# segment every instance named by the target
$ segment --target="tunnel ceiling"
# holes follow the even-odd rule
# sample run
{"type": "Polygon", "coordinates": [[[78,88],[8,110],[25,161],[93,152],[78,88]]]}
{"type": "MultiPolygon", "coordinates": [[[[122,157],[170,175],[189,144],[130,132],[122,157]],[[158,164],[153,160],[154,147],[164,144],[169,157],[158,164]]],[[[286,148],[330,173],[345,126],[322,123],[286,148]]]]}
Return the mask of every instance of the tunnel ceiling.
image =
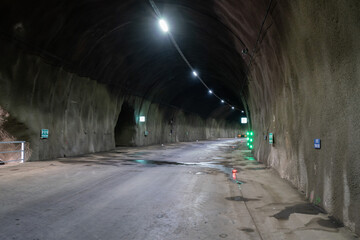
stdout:
{"type": "MultiPolygon", "coordinates": [[[[149,1],[115,1],[111,0],[103,1],[92,0],[84,1],[20,1],[10,0],[2,4],[0,19],[1,37],[12,42],[18,47],[31,54],[39,55],[48,63],[62,67],[81,76],[89,77],[107,85],[114,91],[143,97],[152,101],[177,107],[190,112],[196,112],[203,116],[237,118],[239,114],[220,104],[218,99],[210,95],[201,83],[191,75],[191,71],[180,56],[167,35],[160,30],[157,17],[149,1]]],[[[241,109],[244,108],[240,99],[242,87],[246,91],[247,80],[245,74],[250,57],[241,53],[244,48],[252,49],[255,45],[258,32],[269,2],[257,0],[251,3],[235,1],[204,1],[182,0],[163,0],[154,2],[170,26],[171,32],[185,55],[209,87],[218,95],[241,109]]]]}

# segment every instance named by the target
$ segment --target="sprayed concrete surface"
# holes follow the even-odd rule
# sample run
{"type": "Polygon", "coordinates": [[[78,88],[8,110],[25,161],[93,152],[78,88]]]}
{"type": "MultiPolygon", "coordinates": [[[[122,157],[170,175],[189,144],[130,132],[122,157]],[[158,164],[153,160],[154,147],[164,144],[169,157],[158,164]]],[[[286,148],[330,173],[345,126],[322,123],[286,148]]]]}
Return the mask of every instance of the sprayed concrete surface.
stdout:
{"type": "MultiPolygon", "coordinates": [[[[234,137],[240,133],[241,126],[237,121],[230,122],[223,118],[205,117],[193,112],[189,113],[177,107],[161,104],[136,95],[115,91],[105,84],[96,81],[87,77],[83,77],[52,65],[41,58],[20,50],[14,45],[0,39],[0,57],[0,141],[18,140],[27,142],[28,153],[25,158],[32,160],[45,160],[60,157],[76,156],[82,154],[113,150],[116,145],[131,146],[142,146],[155,144],[202,140],[223,137],[234,137]],[[40,129],[49,129],[49,138],[44,140],[40,139],[40,129]],[[141,115],[146,116],[146,123],[138,123],[141,115]]],[[[7,161],[12,159],[0,155],[0,160],[7,161]]]]}
{"type": "MultiPolygon", "coordinates": [[[[247,3],[244,10],[242,2],[232,1],[218,1],[218,14],[238,36],[253,36],[243,39],[247,46],[252,46],[253,61],[249,70],[249,86],[248,101],[253,127],[256,133],[255,147],[256,151],[255,157],[277,170],[280,176],[290,181],[308,196],[311,201],[319,204],[353,230],[360,234],[360,163],[359,159],[360,111],[359,77],[360,61],[359,55],[360,49],[360,0],[346,0],[314,1],[309,0],[291,1],[254,1],[247,3]],[[314,150],[313,139],[322,139],[322,150],[314,150]],[[264,137],[273,132],[276,144],[270,145],[264,137]],[[264,24],[261,32],[257,32],[263,20],[264,24]],[[266,7],[271,11],[266,16],[266,7]],[[254,44],[259,33],[259,41],[254,44]],[[253,25],[259,26],[254,31],[253,25]]],[[[234,43],[240,52],[242,48],[235,36],[234,43]]]]}
{"type": "Polygon", "coordinates": [[[132,239],[307,239],[358,239],[355,235],[339,224],[320,209],[309,203],[292,187],[264,165],[256,161],[246,147],[243,139],[217,140],[133,148],[117,148],[115,151],[72,158],[64,158],[43,162],[30,162],[14,166],[7,166],[0,168],[0,204],[0,239],[132,239]],[[232,178],[232,169],[238,170],[236,181],[232,178]]]}
{"type": "Polygon", "coordinates": [[[255,158],[276,169],[280,176],[289,181],[307,196],[310,201],[321,206],[351,229],[360,234],[360,95],[360,0],[255,0],[249,1],[227,0],[219,1],[169,0],[163,1],[107,0],[105,5],[101,0],[54,1],[50,4],[25,0],[2,0],[0,6],[0,139],[27,140],[32,161],[112,150],[117,145],[138,146],[224,137],[234,137],[240,116],[247,114],[255,134],[255,158]],[[192,77],[189,67],[180,57],[167,35],[158,28],[151,1],[155,4],[168,22],[174,38],[191,65],[217,95],[244,112],[231,111],[228,105],[209,95],[206,88],[192,77]],[[39,140],[39,131],[44,128],[50,131],[49,140],[39,140]],[[314,150],[313,141],[318,138],[323,142],[321,150],[314,150]],[[275,144],[270,145],[265,137],[274,132],[275,144]],[[148,118],[144,125],[136,121],[141,114],[148,118]]]}

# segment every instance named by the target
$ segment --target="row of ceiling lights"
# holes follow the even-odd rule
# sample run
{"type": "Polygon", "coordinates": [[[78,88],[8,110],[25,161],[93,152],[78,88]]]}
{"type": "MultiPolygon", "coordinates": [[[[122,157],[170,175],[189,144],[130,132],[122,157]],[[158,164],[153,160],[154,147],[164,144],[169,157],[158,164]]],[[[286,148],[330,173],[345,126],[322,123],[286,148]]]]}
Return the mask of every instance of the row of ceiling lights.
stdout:
{"type": "MultiPolygon", "coordinates": [[[[193,75],[196,77],[198,77],[198,73],[195,71],[193,71],[193,75]]],[[[210,88],[208,91],[209,94],[213,94],[213,92],[210,88]]],[[[224,100],[219,98],[221,102],[221,103],[225,103],[225,101],[224,100]]],[[[234,110],[236,108],[233,106],[230,107],[234,110]]]]}
{"type": "MultiPolygon", "coordinates": [[[[222,104],[226,104],[230,106],[232,110],[235,110],[235,107],[229,103],[226,102],[221,98],[213,92],[214,91],[210,89],[199,76],[197,72],[193,70],[190,64],[188,62],[189,67],[194,71],[192,72],[195,77],[199,79],[202,84],[208,89],[208,93],[213,95],[219,99],[222,104]]],[[[163,32],[169,32],[169,27],[167,23],[164,19],[159,19],[159,24],[163,32]]],[[[242,112],[240,113],[244,113],[244,111],[239,109],[236,109],[242,112]]],[[[176,44],[175,40],[172,37],[173,42],[176,44]]],[[[177,50],[180,51],[180,49],[177,50]]]]}

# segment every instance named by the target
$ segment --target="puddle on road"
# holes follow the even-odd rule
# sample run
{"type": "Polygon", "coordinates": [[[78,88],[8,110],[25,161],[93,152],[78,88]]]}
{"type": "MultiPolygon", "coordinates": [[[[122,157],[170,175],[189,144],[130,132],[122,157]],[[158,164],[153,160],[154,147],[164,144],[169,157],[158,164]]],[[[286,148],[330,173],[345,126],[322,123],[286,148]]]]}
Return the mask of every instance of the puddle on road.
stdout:
{"type": "Polygon", "coordinates": [[[326,219],[318,217],[312,219],[307,223],[305,225],[306,228],[311,229],[323,230],[324,231],[337,232],[339,228],[341,228],[345,226],[336,220],[331,216],[326,219]]]}
{"type": "MultiPolygon", "coordinates": [[[[80,159],[73,160],[63,159],[58,162],[66,164],[84,164],[85,166],[98,165],[103,165],[114,166],[118,167],[124,165],[134,165],[139,164],[144,166],[151,167],[165,165],[190,166],[194,166],[213,169],[225,173],[232,181],[232,171],[234,167],[239,171],[243,171],[238,165],[244,166],[244,164],[249,165],[257,163],[255,159],[250,155],[252,151],[244,150],[239,150],[244,153],[240,156],[214,156],[210,158],[212,161],[206,162],[185,162],[171,161],[161,160],[165,157],[169,157],[174,158],[174,156],[169,156],[169,154],[164,154],[160,159],[152,160],[146,160],[147,156],[145,156],[154,153],[149,151],[138,151],[140,152],[125,151],[122,149],[118,149],[114,155],[108,155],[104,157],[94,155],[96,160],[80,159]],[[118,153],[124,154],[125,159],[119,159],[118,153]],[[234,159],[239,157],[241,159],[234,159]],[[231,161],[227,160],[231,158],[231,161]]],[[[228,145],[220,146],[220,148],[216,146],[221,152],[221,150],[225,152],[237,150],[242,147],[241,143],[236,145],[228,145]]],[[[202,160],[209,159],[209,158],[203,157],[202,160]]],[[[200,173],[197,175],[201,175],[200,173]]]]}
{"type": "Polygon", "coordinates": [[[266,167],[259,167],[255,168],[246,168],[246,170],[265,170],[269,168],[266,167]]]}
{"type": "Polygon", "coordinates": [[[254,232],[254,229],[250,228],[242,228],[239,230],[246,232],[250,232],[248,233],[253,232],[254,232]]]}
{"type": "Polygon", "coordinates": [[[302,204],[298,204],[293,206],[285,207],[286,208],[276,214],[271,216],[272,217],[274,217],[279,220],[288,220],[291,214],[296,213],[311,215],[316,215],[320,213],[325,213],[325,211],[318,207],[310,203],[306,203],[302,204]]]}
{"type": "Polygon", "coordinates": [[[336,229],[339,228],[344,227],[345,226],[334,218],[333,217],[329,217],[329,219],[321,219],[317,220],[317,222],[319,225],[323,227],[336,229]]]}
{"type": "Polygon", "coordinates": [[[184,165],[192,165],[197,166],[210,168],[219,170],[223,172],[228,175],[231,175],[232,173],[232,167],[229,167],[222,165],[221,166],[219,162],[202,162],[198,163],[184,163],[184,165]]]}
{"type": "Polygon", "coordinates": [[[139,159],[137,160],[125,160],[125,161],[137,163],[144,165],[184,165],[184,164],[176,162],[165,161],[151,160],[145,160],[139,159]]]}
{"type": "Polygon", "coordinates": [[[165,165],[172,165],[191,166],[196,166],[208,168],[216,169],[222,172],[223,172],[231,177],[232,171],[232,167],[225,166],[218,162],[189,162],[191,163],[181,162],[164,161],[158,160],[150,160],[138,159],[134,160],[130,159],[127,159],[123,161],[136,163],[148,166],[165,165]]]}
{"type": "Polygon", "coordinates": [[[339,222],[331,216],[327,216],[329,217],[327,218],[316,217],[312,219],[307,223],[306,223],[304,227],[301,227],[294,230],[294,231],[313,230],[329,232],[330,232],[334,233],[339,232],[340,227],[341,228],[345,226],[343,224],[339,222]]]}
{"type": "Polygon", "coordinates": [[[226,197],[225,199],[232,201],[239,201],[243,202],[254,201],[259,201],[259,199],[246,198],[241,196],[235,196],[233,197],[226,197]]]}

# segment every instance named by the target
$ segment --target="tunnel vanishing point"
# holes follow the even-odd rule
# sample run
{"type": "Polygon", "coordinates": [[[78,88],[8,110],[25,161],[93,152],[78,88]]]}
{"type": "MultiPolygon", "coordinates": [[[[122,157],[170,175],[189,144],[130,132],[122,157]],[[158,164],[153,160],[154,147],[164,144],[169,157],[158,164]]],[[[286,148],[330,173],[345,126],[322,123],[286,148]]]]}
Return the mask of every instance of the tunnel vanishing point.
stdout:
{"type": "MultiPolygon", "coordinates": [[[[320,206],[355,232],[360,232],[360,1],[356,0],[266,0],[238,1],[232,0],[212,1],[169,0],[43,1],[2,0],[0,6],[0,141],[26,141],[26,158],[31,161],[44,160],[110,150],[118,146],[140,146],[225,137],[234,137],[250,129],[254,131],[254,157],[275,169],[281,177],[288,180],[312,202],[320,206]],[[169,32],[163,32],[158,23],[160,18],[166,19],[169,32]],[[40,139],[41,129],[49,129],[48,139],[40,139]],[[321,149],[314,149],[314,139],[321,139],[321,149]],[[248,117],[248,125],[240,124],[240,117],[248,117]],[[268,142],[270,132],[274,139],[273,145],[268,142]]],[[[0,160],[7,161],[3,153],[0,160]]]]}

